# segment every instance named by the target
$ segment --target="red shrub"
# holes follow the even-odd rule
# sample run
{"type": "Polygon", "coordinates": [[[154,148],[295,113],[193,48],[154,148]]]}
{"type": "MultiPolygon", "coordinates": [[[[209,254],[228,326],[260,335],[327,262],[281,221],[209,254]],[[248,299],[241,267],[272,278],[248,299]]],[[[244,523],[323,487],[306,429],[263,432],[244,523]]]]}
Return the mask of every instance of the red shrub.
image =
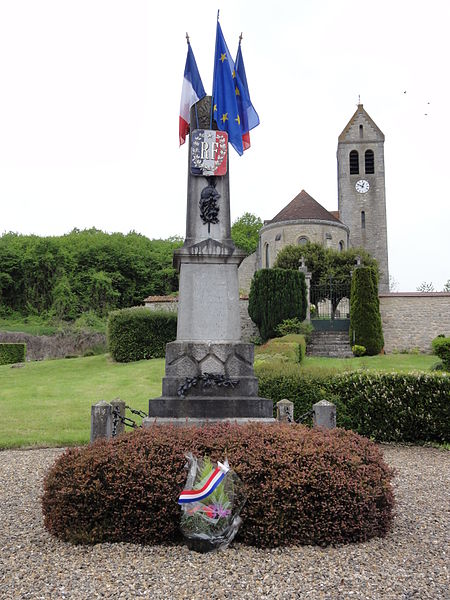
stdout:
{"type": "Polygon", "coordinates": [[[158,426],[124,435],[109,442],[99,441],[90,446],[67,450],[56,462],[45,479],[42,503],[46,527],[53,534],[65,540],[77,543],[89,543],[123,541],[147,544],[167,543],[179,539],[180,510],[177,504],[178,496],[185,482],[185,453],[190,451],[199,456],[207,454],[214,460],[223,460],[227,456],[231,466],[247,485],[248,501],[242,512],[243,523],[238,538],[241,542],[262,547],[269,547],[294,544],[326,544],[361,541],[386,534],[392,524],[394,499],[390,483],[393,472],[382,460],[381,452],[371,441],[339,428],[331,431],[314,430],[298,425],[274,425],[254,424],[242,425],[216,424],[201,428],[181,428],[158,426]]]}

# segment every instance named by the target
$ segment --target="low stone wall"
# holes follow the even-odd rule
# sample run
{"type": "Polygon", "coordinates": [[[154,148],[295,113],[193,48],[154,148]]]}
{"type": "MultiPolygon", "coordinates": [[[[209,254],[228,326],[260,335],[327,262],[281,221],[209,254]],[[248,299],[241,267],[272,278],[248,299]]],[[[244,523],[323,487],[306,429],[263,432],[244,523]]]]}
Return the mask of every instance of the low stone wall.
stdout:
{"type": "Polygon", "coordinates": [[[417,349],[421,352],[431,352],[431,340],[441,333],[450,336],[450,293],[420,293],[394,293],[380,294],[380,310],[382,321],[386,352],[391,352],[417,349]]]}
{"type": "Polygon", "coordinates": [[[26,356],[27,360],[40,360],[52,358],[63,358],[66,356],[81,355],[88,350],[96,346],[103,345],[106,347],[106,335],[99,333],[93,333],[81,332],[77,334],[61,332],[50,336],[38,336],[20,332],[14,332],[0,331],[0,342],[15,343],[26,343],[27,347],[26,356]]]}
{"type": "MultiPolygon", "coordinates": [[[[250,342],[259,336],[259,331],[257,327],[250,318],[248,314],[248,297],[241,297],[239,303],[241,323],[241,338],[243,342],[250,342]]],[[[145,307],[146,307],[152,310],[157,310],[178,311],[178,298],[167,296],[151,296],[145,299],[145,307]]]]}

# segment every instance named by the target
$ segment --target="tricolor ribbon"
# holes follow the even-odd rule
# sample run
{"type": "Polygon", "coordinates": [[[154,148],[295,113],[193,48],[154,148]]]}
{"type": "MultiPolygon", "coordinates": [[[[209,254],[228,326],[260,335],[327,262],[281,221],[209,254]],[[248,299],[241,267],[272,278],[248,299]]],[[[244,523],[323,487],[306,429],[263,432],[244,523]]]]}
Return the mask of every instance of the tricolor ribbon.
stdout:
{"type": "Polygon", "coordinates": [[[201,489],[195,490],[183,490],[180,495],[178,502],[178,504],[183,504],[197,502],[202,500],[209,496],[218,486],[222,481],[229,470],[229,467],[219,462],[218,461],[217,466],[201,489]]]}

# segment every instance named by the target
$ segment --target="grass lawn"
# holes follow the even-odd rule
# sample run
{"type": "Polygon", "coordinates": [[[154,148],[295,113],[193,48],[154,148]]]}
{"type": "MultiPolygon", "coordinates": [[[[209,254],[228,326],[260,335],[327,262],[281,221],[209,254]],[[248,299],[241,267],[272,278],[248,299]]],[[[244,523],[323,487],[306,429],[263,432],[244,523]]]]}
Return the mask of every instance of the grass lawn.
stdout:
{"type": "MultiPolygon", "coordinates": [[[[92,357],[28,362],[21,368],[12,368],[8,365],[0,366],[0,448],[38,445],[57,446],[84,444],[89,441],[91,405],[101,400],[111,401],[116,398],[123,399],[129,406],[148,412],[148,399],[160,396],[162,379],[164,372],[164,359],[147,360],[126,364],[113,362],[107,354],[92,357]]],[[[380,371],[429,371],[431,366],[437,362],[437,357],[426,355],[393,354],[382,356],[341,359],[307,357],[300,369],[310,373],[331,372],[359,369],[372,369],[380,371]]]]}
{"type": "Polygon", "coordinates": [[[161,382],[164,371],[164,360],[160,359],[124,364],[112,362],[107,354],[93,357],[29,362],[22,368],[12,368],[8,365],[0,366],[0,448],[36,445],[55,446],[84,444],[89,441],[91,405],[101,400],[110,401],[119,397],[132,407],[148,412],[148,399],[161,395],[161,382]]]}

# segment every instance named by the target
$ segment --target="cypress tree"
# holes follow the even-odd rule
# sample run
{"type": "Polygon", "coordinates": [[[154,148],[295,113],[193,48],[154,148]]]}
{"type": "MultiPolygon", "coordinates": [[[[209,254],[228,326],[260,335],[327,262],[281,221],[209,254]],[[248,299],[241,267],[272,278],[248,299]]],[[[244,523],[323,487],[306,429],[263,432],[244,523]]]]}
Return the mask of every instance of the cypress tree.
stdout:
{"type": "Polygon", "coordinates": [[[249,299],[249,315],[258,327],[263,341],[277,336],[274,328],[284,320],[297,317],[302,322],[306,316],[306,286],[304,274],[299,271],[273,268],[274,269],[264,269],[257,271],[252,281],[249,299]]]}
{"type": "Polygon", "coordinates": [[[372,267],[359,267],[353,272],[351,288],[350,309],[350,343],[365,346],[367,355],[375,355],[380,353],[384,345],[384,340],[379,306],[378,287],[378,279],[377,274],[372,267]]]}

